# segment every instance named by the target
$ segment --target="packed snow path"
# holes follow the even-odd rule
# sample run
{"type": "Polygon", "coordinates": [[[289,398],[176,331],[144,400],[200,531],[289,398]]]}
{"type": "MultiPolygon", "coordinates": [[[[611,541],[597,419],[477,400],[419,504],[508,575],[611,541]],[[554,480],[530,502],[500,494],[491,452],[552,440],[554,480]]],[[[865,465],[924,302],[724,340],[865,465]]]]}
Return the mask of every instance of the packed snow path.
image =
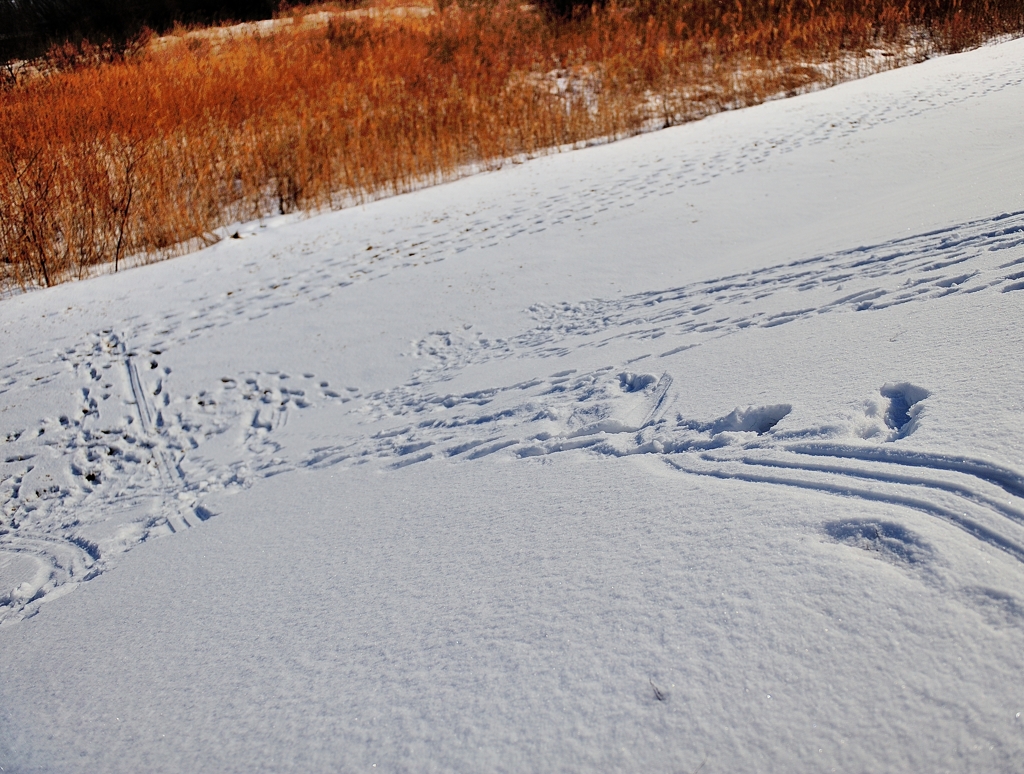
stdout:
{"type": "Polygon", "coordinates": [[[616,144],[547,158],[339,213],[248,224],[203,254],[0,301],[0,707],[0,764],[5,771],[254,770],[454,769],[1007,770],[1024,755],[1024,442],[1024,112],[1024,42],[1016,41],[616,144]]]}

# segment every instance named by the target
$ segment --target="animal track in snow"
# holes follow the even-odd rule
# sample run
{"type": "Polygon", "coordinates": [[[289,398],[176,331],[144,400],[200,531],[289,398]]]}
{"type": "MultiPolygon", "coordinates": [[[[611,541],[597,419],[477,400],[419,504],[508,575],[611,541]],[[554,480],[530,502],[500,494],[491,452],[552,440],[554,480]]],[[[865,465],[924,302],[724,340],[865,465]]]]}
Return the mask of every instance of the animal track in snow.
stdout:
{"type": "Polygon", "coordinates": [[[710,338],[730,335],[752,327],[770,328],[822,314],[877,311],[909,303],[920,303],[958,294],[970,294],[1004,288],[1014,275],[1005,269],[1017,264],[1024,249],[1024,212],[1017,212],[916,236],[691,285],[608,300],[599,299],[581,303],[530,307],[538,326],[516,337],[488,344],[474,342],[463,345],[463,353],[446,352],[444,365],[461,365],[487,359],[527,353],[543,356],[563,354],[567,345],[599,348],[626,337],[645,346],[652,357],[667,357],[710,338]],[[671,336],[671,343],[659,348],[653,342],[671,336]]]}
{"type": "Polygon", "coordinates": [[[67,367],[52,378],[73,384],[79,407],[63,415],[39,419],[37,426],[5,432],[0,447],[0,569],[0,616],[0,622],[34,612],[39,602],[103,571],[113,556],[145,540],[196,526],[214,514],[198,501],[207,492],[244,485],[250,480],[287,469],[274,436],[292,414],[322,403],[348,403],[352,392],[338,393],[309,373],[294,379],[280,372],[243,374],[219,379],[208,389],[186,394],[176,394],[171,369],[162,365],[162,350],[128,347],[123,336],[107,331],[87,336],[81,345],[60,351],[56,360],[67,367]],[[212,457],[205,452],[227,437],[221,455],[212,457]]]}
{"type": "Polygon", "coordinates": [[[369,394],[329,385],[310,372],[214,374],[203,388],[182,392],[166,362],[172,352],[221,325],[236,324],[301,300],[316,301],[319,280],[338,279],[325,263],[262,289],[202,300],[191,315],[168,313],[128,321],[125,332],[100,331],[58,351],[33,350],[0,366],[0,393],[60,388],[77,397],[66,413],[0,427],[0,559],[9,570],[0,574],[7,618],[30,613],[41,600],[104,569],[112,556],[144,540],[197,525],[210,516],[202,496],[297,468],[369,462],[400,467],[432,459],[477,460],[496,453],[525,458],[580,449],[607,455],[657,454],[691,474],[787,486],[898,504],[935,516],[1014,557],[1024,556],[1020,517],[1024,487],[1016,473],[980,459],[949,460],[904,450],[920,417],[927,391],[905,382],[882,385],[888,429],[858,443],[840,443],[819,428],[791,428],[789,404],[746,406],[716,418],[669,415],[673,376],[658,364],[713,337],[740,335],[753,328],[772,328],[820,314],[869,314],[904,303],[942,303],[946,297],[1003,292],[1018,282],[1024,260],[1024,213],[1013,213],[891,242],[661,291],[530,309],[536,325],[516,336],[493,340],[478,330],[435,331],[414,346],[424,365],[407,384],[369,394]],[[456,394],[448,386],[469,367],[497,359],[529,358],[540,363],[583,350],[595,354],[614,342],[626,342],[637,354],[628,362],[581,370],[553,365],[546,376],[456,394]],[[290,417],[334,406],[362,422],[363,432],[334,445],[281,441],[290,417]]]}
{"type": "MultiPolygon", "coordinates": [[[[747,407],[713,420],[686,419],[666,437],[664,425],[617,419],[612,399],[620,405],[629,393],[645,394],[661,377],[658,373],[636,374],[609,366],[589,373],[559,372],[545,378],[458,395],[445,392],[444,385],[468,367],[494,359],[555,357],[581,348],[600,349],[615,340],[629,339],[649,352],[631,361],[651,367],[662,358],[698,346],[709,337],[736,335],[753,327],[775,327],[811,315],[865,313],[907,303],[940,302],[944,297],[997,290],[1011,277],[1006,270],[1024,262],[1024,213],[1014,213],[895,241],[673,289],[605,300],[531,309],[540,325],[509,339],[490,340],[477,331],[466,335],[440,330],[417,344],[417,354],[431,362],[407,385],[368,396],[367,411],[385,427],[365,441],[316,450],[305,462],[317,466],[350,459],[391,459],[406,464],[438,456],[481,455],[486,451],[527,449],[534,455],[547,449],[624,443],[597,435],[597,430],[611,430],[615,422],[643,433],[633,448],[706,448],[716,434],[724,431],[766,433],[790,412],[787,405],[747,407]],[[664,349],[650,345],[664,337],[672,337],[664,349]],[[794,310],[794,297],[805,304],[794,310]]],[[[907,383],[882,385],[888,436],[879,436],[880,421],[862,432],[879,440],[905,438],[912,432],[927,391],[907,383]]]]}

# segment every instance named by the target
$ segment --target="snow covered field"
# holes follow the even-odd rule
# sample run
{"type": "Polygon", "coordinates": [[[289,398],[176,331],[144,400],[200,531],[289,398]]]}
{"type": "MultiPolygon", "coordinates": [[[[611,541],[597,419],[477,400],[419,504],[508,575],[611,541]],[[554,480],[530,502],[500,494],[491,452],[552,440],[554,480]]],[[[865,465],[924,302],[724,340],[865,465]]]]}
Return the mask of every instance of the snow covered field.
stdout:
{"type": "Polygon", "coordinates": [[[1024,40],[1010,42],[618,143],[550,157],[342,212],[244,225],[238,235],[194,256],[0,301],[0,769],[5,772],[368,771],[1019,771],[1024,757],[1024,40]]]}

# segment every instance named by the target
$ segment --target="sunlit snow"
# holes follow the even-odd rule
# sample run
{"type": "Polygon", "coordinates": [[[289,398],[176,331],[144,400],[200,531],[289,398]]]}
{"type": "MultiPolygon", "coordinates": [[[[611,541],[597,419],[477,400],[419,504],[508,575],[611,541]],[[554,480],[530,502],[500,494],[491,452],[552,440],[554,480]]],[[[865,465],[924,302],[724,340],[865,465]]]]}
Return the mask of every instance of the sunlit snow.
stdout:
{"type": "Polygon", "coordinates": [[[4,772],[507,771],[1015,771],[1024,757],[1024,40],[1012,41],[621,142],[552,156],[340,212],[238,225],[238,235],[193,256],[0,300],[0,767],[4,772]]]}

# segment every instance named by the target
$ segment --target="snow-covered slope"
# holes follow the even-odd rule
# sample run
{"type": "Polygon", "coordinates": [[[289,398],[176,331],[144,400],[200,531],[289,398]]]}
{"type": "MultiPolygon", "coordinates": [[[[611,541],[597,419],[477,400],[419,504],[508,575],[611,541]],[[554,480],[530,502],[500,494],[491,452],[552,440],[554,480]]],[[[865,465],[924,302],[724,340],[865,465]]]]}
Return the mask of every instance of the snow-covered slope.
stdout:
{"type": "Polygon", "coordinates": [[[1024,758],[1024,291],[1024,41],[1014,41],[608,146],[563,154],[335,214],[251,224],[209,250],[177,260],[0,302],[0,616],[0,766],[5,771],[346,771],[350,770],[1013,771],[1024,758]]]}

